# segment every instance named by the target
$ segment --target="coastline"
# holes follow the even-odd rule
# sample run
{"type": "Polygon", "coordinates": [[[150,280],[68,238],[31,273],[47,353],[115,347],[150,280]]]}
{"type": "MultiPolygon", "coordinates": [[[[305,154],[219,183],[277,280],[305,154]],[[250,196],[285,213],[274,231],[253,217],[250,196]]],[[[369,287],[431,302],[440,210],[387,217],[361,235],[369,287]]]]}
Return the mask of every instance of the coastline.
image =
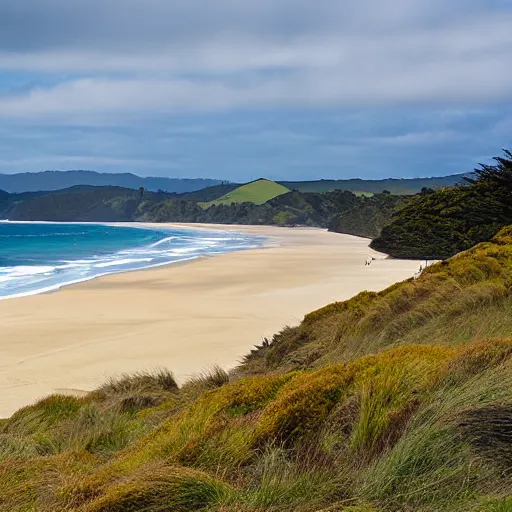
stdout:
{"type": "Polygon", "coordinates": [[[35,262],[32,266],[11,266],[12,272],[3,274],[0,267],[0,301],[56,292],[60,289],[118,273],[138,271],[189,262],[195,259],[228,252],[262,247],[264,239],[239,232],[231,231],[227,232],[204,225],[200,228],[186,225],[174,225],[157,223],[111,222],[75,222],[13,221],[10,225],[77,226],[100,227],[119,230],[129,229],[141,232],[159,234],[161,238],[123,246],[122,241],[117,249],[111,249],[106,253],[94,254],[91,248],[89,253],[76,257],[68,254],[67,259],[55,254],[53,260],[35,262]],[[33,283],[16,281],[19,276],[42,275],[46,277],[33,283]],[[180,234],[192,241],[180,246],[173,246],[165,243],[177,238],[180,234]],[[7,295],[1,284],[2,279],[13,282],[13,287],[7,295]],[[197,236],[197,244],[190,235],[197,236]],[[52,275],[55,271],[59,271],[59,275],[52,275]],[[21,275],[15,272],[21,268],[21,275]]]}
{"type": "Polygon", "coordinates": [[[112,274],[62,288],[52,293],[0,301],[0,319],[3,328],[0,375],[0,417],[7,417],[20,407],[52,393],[94,389],[108,377],[158,367],[168,367],[182,383],[188,376],[214,364],[230,369],[256,344],[285,327],[299,323],[305,314],[336,300],[345,300],[363,290],[380,290],[396,282],[413,276],[419,263],[413,261],[388,259],[368,248],[369,240],[313,228],[286,228],[257,226],[122,223],[136,227],[174,227],[201,228],[235,231],[265,237],[267,241],[262,248],[237,251],[149,269],[112,274]],[[363,266],[367,255],[375,255],[376,261],[369,267],[363,266]]]}

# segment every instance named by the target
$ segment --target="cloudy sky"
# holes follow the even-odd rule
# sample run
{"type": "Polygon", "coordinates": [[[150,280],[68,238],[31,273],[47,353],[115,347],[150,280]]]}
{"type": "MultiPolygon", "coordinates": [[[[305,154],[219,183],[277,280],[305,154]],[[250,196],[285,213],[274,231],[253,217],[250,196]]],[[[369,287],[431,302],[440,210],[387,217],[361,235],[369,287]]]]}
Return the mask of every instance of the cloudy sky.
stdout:
{"type": "Polygon", "coordinates": [[[264,176],[276,179],[365,178],[428,176],[466,172],[512,144],[512,0],[202,0],[0,0],[0,171],[9,173],[53,169],[81,169],[181,177],[212,177],[241,181],[264,176]]]}

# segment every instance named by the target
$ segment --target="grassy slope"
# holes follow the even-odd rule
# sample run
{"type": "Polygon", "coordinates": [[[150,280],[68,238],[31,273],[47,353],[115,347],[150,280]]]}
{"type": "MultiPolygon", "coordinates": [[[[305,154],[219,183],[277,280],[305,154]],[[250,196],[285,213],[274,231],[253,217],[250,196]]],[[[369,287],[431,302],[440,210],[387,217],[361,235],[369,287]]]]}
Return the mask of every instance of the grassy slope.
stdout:
{"type": "Polygon", "coordinates": [[[272,199],[278,196],[286,193],[290,191],[289,189],[279,184],[269,180],[261,179],[256,181],[243,185],[215,200],[201,204],[205,209],[213,205],[239,203],[250,202],[258,205],[263,204],[272,199]]]}
{"type": "Polygon", "coordinates": [[[229,183],[227,184],[222,184],[209,187],[192,192],[185,193],[180,195],[179,197],[186,200],[203,202],[207,202],[215,200],[224,195],[231,192],[240,186],[240,184],[229,183]]]}
{"type": "Polygon", "coordinates": [[[138,375],[111,382],[83,399],[54,396],[21,410],[0,425],[0,510],[25,511],[125,512],[130,511],[291,512],[454,511],[497,512],[510,510],[512,443],[512,227],[502,231],[499,236],[426,271],[421,278],[400,283],[380,293],[363,293],[348,301],[330,305],[307,316],[299,327],[287,328],[253,352],[239,370],[230,377],[220,370],[193,379],[179,390],[170,374],[138,375]]]}

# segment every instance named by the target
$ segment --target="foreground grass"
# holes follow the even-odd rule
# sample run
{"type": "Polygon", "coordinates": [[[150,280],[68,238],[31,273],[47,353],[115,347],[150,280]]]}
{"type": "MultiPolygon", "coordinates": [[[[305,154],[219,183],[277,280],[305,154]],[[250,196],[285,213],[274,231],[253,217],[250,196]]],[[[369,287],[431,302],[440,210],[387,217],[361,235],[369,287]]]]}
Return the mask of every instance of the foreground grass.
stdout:
{"type": "Polygon", "coordinates": [[[429,269],[420,279],[399,284],[379,294],[364,293],[347,302],[332,305],[307,316],[301,326],[284,331],[252,353],[238,371],[229,376],[219,368],[195,377],[179,389],[169,372],[143,373],[109,382],[83,399],[55,395],[21,410],[0,424],[0,510],[17,511],[124,512],[128,511],[291,512],[459,511],[498,512],[512,509],[512,323],[510,312],[512,285],[512,229],[506,229],[494,240],[429,269]]]}

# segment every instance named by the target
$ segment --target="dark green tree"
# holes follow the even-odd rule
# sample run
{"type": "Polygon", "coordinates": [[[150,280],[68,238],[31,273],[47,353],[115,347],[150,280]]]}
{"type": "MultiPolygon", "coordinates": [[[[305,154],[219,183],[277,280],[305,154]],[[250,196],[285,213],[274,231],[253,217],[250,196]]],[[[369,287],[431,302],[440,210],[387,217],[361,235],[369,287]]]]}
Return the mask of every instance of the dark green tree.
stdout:
{"type": "Polygon", "coordinates": [[[480,168],[475,169],[476,179],[466,178],[468,182],[473,183],[477,182],[504,187],[510,192],[512,192],[512,152],[508,150],[504,149],[504,156],[492,158],[496,163],[492,165],[480,164],[480,168]]]}

